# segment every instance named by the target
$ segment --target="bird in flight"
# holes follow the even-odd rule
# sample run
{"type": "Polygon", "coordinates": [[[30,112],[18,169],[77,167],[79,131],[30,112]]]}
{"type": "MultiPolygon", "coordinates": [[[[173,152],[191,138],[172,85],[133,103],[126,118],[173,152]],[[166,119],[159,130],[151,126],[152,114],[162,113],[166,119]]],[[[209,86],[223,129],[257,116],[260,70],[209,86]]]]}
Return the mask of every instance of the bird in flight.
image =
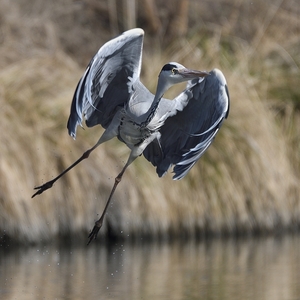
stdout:
{"type": "Polygon", "coordinates": [[[121,171],[116,178],[108,200],[101,216],[96,222],[88,237],[88,244],[96,238],[113,195],[126,169],[138,156],[142,155],[155,166],[158,177],[162,176],[173,166],[174,180],[182,179],[190,170],[211,144],[221,125],[229,112],[229,95],[226,81],[222,72],[217,69],[208,72],[189,69],[176,62],[170,62],[164,65],[159,74],[156,92],[154,95],[141,83],[140,78],[144,30],[137,28],[125,32],[119,36],[105,43],[91,60],[78,84],[73,97],[67,128],[70,135],[75,139],[77,126],[81,125],[84,117],[86,125],[90,127],[100,124],[105,130],[96,144],[85,152],[78,160],[56,177],[42,185],[35,187],[37,191],[33,194],[32,198],[51,188],[56,181],[83,160],[89,157],[92,151],[101,144],[115,137],[127,145],[130,150],[129,158],[121,171]],[[172,86],[183,81],[187,82],[186,89],[171,101],[163,97],[164,93],[172,86]]]}

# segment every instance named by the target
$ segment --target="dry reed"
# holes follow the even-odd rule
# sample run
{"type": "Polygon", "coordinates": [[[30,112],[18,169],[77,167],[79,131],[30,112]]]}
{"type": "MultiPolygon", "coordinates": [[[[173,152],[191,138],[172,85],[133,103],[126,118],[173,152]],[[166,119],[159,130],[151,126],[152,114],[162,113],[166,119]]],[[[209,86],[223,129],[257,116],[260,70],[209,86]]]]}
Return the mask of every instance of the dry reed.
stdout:
{"type": "MultiPolygon", "coordinates": [[[[257,14],[251,23],[244,24],[240,17],[254,15],[252,8],[247,11],[244,6],[235,7],[224,1],[217,2],[229,10],[227,22],[214,23],[204,18],[199,29],[199,22],[192,25],[189,38],[168,45],[162,53],[157,46],[149,47],[159,41],[146,35],[142,80],[150,89],[154,90],[160,66],[171,59],[198,69],[209,69],[217,67],[223,70],[228,82],[232,102],[230,115],[212,146],[183,181],[173,182],[170,175],[160,180],[150,163],[141,157],[128,169],[117,191],[100,234],[122,237],[144,235],[149,236],[192,235],[272,231],[278,228],[291,228],[299,225],[300,206],[298,181],[299,177],[299,79],[299,39],[299,26],[292,17],[287,20],[288,7],[283,7],[281,2],[272,4],[262,28],[258,26],[263,14],[257,14]],[[289,26],[280,27],[276,19],[290,21],[289,26]],[[288,39],[284,39],[288,28],[291,33],[288,39]],[[285,82],[286,75],[292,80],[285,82]],[[241,32],[237,29],[240,24],[241,32]]],[[[3,46],[0,50],[1,57],[0,88],[1,125],[0,202],[0,228],[3,233],[16,240],[36,242],[66,235],[85,234],[91,229],[97,213],[101,212],[115,177],[127,159],[128,149],[115,139],[97,149],[92,156],[58,182],[52,189],[31,200],[32,187],[52,178],[79,157],[83,151],[95,143],[101,132],[100,127],[79,131],[75,143],[67,134],[66,126],[72,94],[83,70],[75,61],[83,60],[91,54],[102,42],[94,40],[90,22],[87,28],[76,23],[69,17],[63,20],[60,8],[42,0],[34,1],[36,5],[29,8],[23,0],[16,6],[2,0],[2,7],[6,8],[7,14],[1,13],[3,46]],[[80,40],[91,41],[91,45],[79,45],[80,40]],[[71,28],[66,40],[61,37],[71,28]],[[75,36],[73,25],[78,31],[75,36]]],[[[70,2],[66,2],[65,7],[70,14],[78,16],[81,11],[70,2]]],[[[91,12],[85,12],[81,18],[87,18],[91,12]]],[[[195,0],[193,6],[194,12],[197,8],[195,0]]],[[[173,89],[170,96],[179,90],[173,89]]],[[[219,15],[216,8],[214,14],[219,15]]]]}

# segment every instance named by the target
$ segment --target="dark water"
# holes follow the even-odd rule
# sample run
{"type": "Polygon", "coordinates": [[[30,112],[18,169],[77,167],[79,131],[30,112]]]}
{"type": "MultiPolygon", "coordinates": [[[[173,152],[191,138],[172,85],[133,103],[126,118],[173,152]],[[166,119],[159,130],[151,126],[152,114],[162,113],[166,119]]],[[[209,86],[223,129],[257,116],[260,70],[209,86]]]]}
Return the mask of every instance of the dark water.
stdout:
{"type": "Polygon", "coordinates": [[[266,299],[271,300],[300,299],[300,236],[286,236],[278,238],[266,238],[235,240],[222,240],[216,239],[200,242],[150,243],[135,245],[119,242],[109,246],[94,244],[87,247],[63,247],[39,246],[28,248],[0,249],[0,299],[143,299],[228,299],[232,300],[239,299],[266,299]]]}

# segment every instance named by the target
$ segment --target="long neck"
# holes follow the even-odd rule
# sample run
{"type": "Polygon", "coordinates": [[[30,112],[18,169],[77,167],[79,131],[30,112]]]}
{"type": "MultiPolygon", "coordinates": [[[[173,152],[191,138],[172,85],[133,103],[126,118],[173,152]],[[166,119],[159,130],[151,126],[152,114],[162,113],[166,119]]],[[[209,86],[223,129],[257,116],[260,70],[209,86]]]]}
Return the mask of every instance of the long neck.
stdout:
{"type": "Polygon", "coordinates": [[[156,113],[157,109],[162,98],[165,92],[169,87],[166,83],[160,80],[158,80],[157,89],[154,98],[150,107],[148,111],[148,115],[146,119],[143,123],[143,126],[147,126],[149,124],[156,113]]]}

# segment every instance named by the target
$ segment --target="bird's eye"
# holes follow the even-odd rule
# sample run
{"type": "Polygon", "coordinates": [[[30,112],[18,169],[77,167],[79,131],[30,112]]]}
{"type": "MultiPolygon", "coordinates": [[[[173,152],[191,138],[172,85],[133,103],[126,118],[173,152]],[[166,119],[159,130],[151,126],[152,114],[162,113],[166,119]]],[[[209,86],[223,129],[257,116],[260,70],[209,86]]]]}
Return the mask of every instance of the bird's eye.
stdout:
{"type": "Polygon", "coordinates": [[[171,68],[173,69],[171,71],[173,75],[177,74],[178,72],[179,71],[175,68],[171,68]]]}

